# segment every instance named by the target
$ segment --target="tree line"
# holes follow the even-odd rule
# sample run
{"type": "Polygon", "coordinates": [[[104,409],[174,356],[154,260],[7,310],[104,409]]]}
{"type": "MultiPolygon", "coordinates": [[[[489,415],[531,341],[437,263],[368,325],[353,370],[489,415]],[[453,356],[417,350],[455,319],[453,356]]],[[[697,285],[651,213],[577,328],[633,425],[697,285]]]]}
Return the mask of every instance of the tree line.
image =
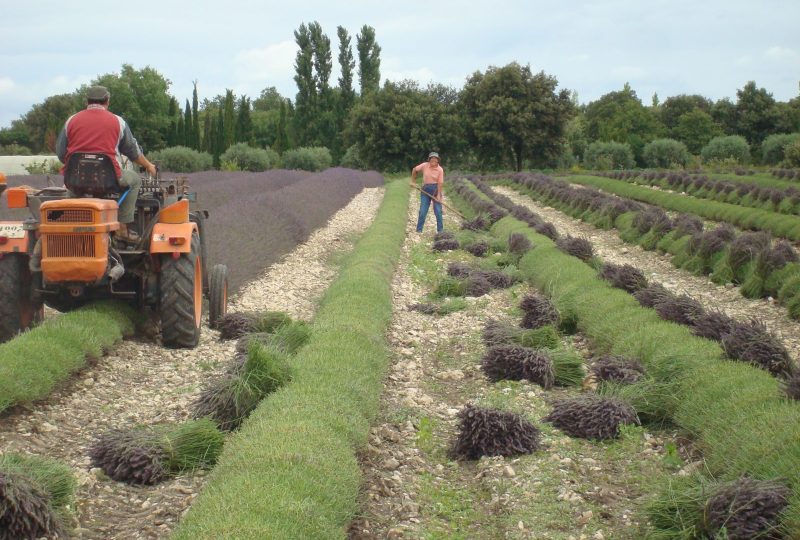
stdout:
{"type": "MultiPolygon", "coordinates": [[[[711,140],[723,135],[743,137],[755,162],[762,160],[762,145],[770,135],[800,132],[800,96],[782,103],[751,80],[737,91],[735,101],[726,98],[715,101],[699,95],[676,95],[661,101],[657,95],[646,105],[628,84],[586,104],[579,104],[576,93],[559,87],[556,77],[517,63],[474,72],[460,89],[438,84],[421,85],[411,80],[380,83],[380,48],[373,28],[365,24],[355,36],[355,52],[349,31],[340,25],[336,30],[339,79],[332,82],[334,44],[318,22],[300,25],[293,34],[297,45],[294,80],[298,89],[293,99],[281,95],[274,86],[263,89],[258,96],[235,95],[233,91],[200,101],[197,82],[183,106],[169,93],[170,81],[152,67],[137,69],[125,63],[119,73],[103,74],[89,83],[107,86],[112,93],[111,110],[124,117],[147,152],[179,145],[212,155],[215,168],[220,166],[219,156],[236,143],[275,150],[279,154],[298,147],[326,147],[335,163],[389,170],[404,170],[434,148],[442,153],[448,166],[475,169],[562,168],[585,162],[601,143],[624,145],[633,165],[646,166],[646,145],[665,138],[679,142],[690,153],[698,156],[711,140]]],[[[74,92],[49,97],[0,132],[0,153],[52,152],[58,131],[67,117],[84,107],[85,85],[74,92]]]]}

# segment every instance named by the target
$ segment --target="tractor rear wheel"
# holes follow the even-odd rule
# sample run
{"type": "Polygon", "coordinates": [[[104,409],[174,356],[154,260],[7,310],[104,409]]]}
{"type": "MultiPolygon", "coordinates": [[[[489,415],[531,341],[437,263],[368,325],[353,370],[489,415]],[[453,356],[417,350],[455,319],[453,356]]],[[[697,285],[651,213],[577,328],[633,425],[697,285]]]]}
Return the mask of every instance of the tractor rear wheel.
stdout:
{"type": "Polygon", "coordinates": [[[209,310],[209,326],[215,328],[219,319],[226,314],[227,310],[228,290],[228,269],[226,265],[218,264],[212,268],[210,275],[209,310]]]}
{"type": "Polygon", "coordinates": [[[190,253],[184,253],[174,259],[171,253],[162,257],[160,283],[160,310],[163,344],[168,347],[177,348],[195,348],[199,342],[202,313],[203,285],[202,258],[204,254],[201,252],[199,236],[193,234],[190,253]]]}
{"type": "Polygon", "coordinates": [[[0,343],[8,340],[42,320],[43,316],[43,307],[41,303],[34,303],[31,298],[32,286],[31,276],[27,263],[27,257],[16,254],[7,254],[0,258],[0,343]]]}

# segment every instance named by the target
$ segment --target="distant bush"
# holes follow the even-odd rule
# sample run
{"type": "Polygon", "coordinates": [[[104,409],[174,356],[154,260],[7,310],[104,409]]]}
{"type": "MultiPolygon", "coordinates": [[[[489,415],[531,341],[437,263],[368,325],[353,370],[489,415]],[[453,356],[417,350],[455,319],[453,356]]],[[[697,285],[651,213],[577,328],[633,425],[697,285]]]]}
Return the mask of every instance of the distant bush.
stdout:
{"type": "Polygon", "coordinates": [[[282,156],[283,167],[287,169],[297,169],[311,171],[318,171],[326,169],[330,167],[332,163],[332,157],[330,151],[325,147],[302,147],[285,151],[282,156]]]}
{"type": "Polygon", "coordinates": [[[176,146],[153,152],[148,156],[151,161],[156,162],[160,169],[171,172],[182,173],[194,172],[208,170],[212,169],[212,156],[207,153],[194,150],[184,146],[176,146]]]}
{"type": "Polygon", "coordinates": [[[343,167],[354,169],[366,170],[367,168],[360,154],[358,146],[354,144],[347,149],[340,162],[340,166],[343,167]]]}
{"type": "Polygon", "coordinates": [[[673,139],[665,138],[655,140],[649,143],[644,147],[643,154],[644,161],[649,167],[656,168],[671,168],[686,167],[690,161],[690,155],[686,145],[673,139]]]}
{"type": "Polygon", "coordinates": [[[800,167],[800,140],[798,140],[784,147],[784,154],[785,158],[783,162],[783,166],[788,167],[800,167]]]}
{"type": "Polygon", "coordinates": [[[0,155],[9,156],[16,156],[14,155],[27,156],[32,155],[31,151],[28,147],[13,143],[8,145],[0,145],[0,155]]]}
{"type": "Polygon", "coordinates": [[[800,133],[792,133],[790,134],[775,134],[767,137],[762,144],[762,160],[765,165],[776,165],[781,163],[785,158],[785,151],[786,147],[800,140],[800,133]]]}
{"type": "Polygon", "coordinates": [[[39,161],[31,161],[27,164],[23,165],[23,167],[30,175],[53,174],[59,174],[61,167],[61,163],[58,159],[46,158],[39,161]]]}
{"type": "Polygon", "coordinates": [[[633,167],[635,163],[633,153],[629,144],[616,142],[603,142],[597,141],[590,144],[587,148],[584,155],[584,163],[587,168],[604,170],[613,169],[628,169],[633,167]]]}
{"type": "Polygon", "coordinates": [[[226,150],[220,157],[223,170],[236,170],[254,172],[261,172],[275,167],[279,160],[278,154],[270,148],[266,149],[252,147],[245,143],[237,143],[226,150]]]}
{"type": "Polygon", "coordinates": [[[750,149],[748,144],[744,137],[738,136],[722,136],[713,138],[702,150],[701,155],[704,163],[721,162],[732,160],[739,164],[745,164],[749,163],[750,157],[750,149]]]}

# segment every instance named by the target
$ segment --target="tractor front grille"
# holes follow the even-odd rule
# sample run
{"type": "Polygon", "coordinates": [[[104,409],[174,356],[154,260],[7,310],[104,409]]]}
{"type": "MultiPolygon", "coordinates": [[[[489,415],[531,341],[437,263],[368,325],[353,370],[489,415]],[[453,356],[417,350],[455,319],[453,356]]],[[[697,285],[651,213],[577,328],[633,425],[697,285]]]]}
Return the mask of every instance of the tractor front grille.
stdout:
{"type": "Polygon", "coordinates": [[[50,223],[93,223],[92,209],[52,209],[46,211],[46,220],[50,223]]]}
{"type": "Polygon", "coordinates": [[[90,234],[89,235],[71,234],[49,234],[46,243],[47,247],[45,256],[54,258],[65,257],[95,257],[95,236],[90,234]]]}

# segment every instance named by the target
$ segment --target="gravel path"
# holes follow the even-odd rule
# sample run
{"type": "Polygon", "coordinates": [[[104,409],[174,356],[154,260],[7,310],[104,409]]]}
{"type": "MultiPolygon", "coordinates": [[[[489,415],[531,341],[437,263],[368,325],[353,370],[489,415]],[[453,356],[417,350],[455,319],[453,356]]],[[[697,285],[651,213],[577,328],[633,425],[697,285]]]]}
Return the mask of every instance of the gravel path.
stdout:
{"type": "MultiPolygon", "coordinates": [[[[59,459],[71,465],[79,481],[74,535],[79,538],[104,539],[147,539],[164,537],[192,502],[205,483],[205,475],[184,476],[153,486],[135,487],[109,480],[100,470],[91,469],[87,449],[93,440],[108,429],[140,423],[177,422],[188,419],[190,406],[204,383],[232,357],[234,342],[219,342],[217,332],[204,328],[200,344],[195,350],[170,350],[145,340],[125,341],[109,355],[81,373],[80,380],[32,409],[0,420],[0,448],[5,452],[13,451],[43,455],[59,459]]],[[[351,249],[356,235],[364,231],[372,221],[383,197],[383,188],[369,188],[364,190],[311,237],[231,300],[229,310],[285,310],[293,316],[307,320],[312,317],[319,299],[338,271],[330,256],[351,249]]]]}
{"type": "Polygon", "coordinates": [[[614,230],[603,230],[569,216],[561,211],[545,205],[510,188],[502,187],[492,187],[495,191],[510,198],[514,203],[527,207],[555,225],[560,233],[584,237],[591,241],[597,254],[605,261],[617,264],[629,264],[641,270],[649,280],[662,283],[670,291],[687,294],[698,300],[708,309],[718,309],[737,319],[755,318],[764,322],[770,330],[782,340],[796,363],[800,357],[800,323],[789,319],[786,314],[786,309],[770,299],[746,299],[731,283],[725,286],[717,285],[704,276],[695,276],[686,271],[675,268],[670,261],[670,255],[665,255],[623,242],[614,230]]]}

